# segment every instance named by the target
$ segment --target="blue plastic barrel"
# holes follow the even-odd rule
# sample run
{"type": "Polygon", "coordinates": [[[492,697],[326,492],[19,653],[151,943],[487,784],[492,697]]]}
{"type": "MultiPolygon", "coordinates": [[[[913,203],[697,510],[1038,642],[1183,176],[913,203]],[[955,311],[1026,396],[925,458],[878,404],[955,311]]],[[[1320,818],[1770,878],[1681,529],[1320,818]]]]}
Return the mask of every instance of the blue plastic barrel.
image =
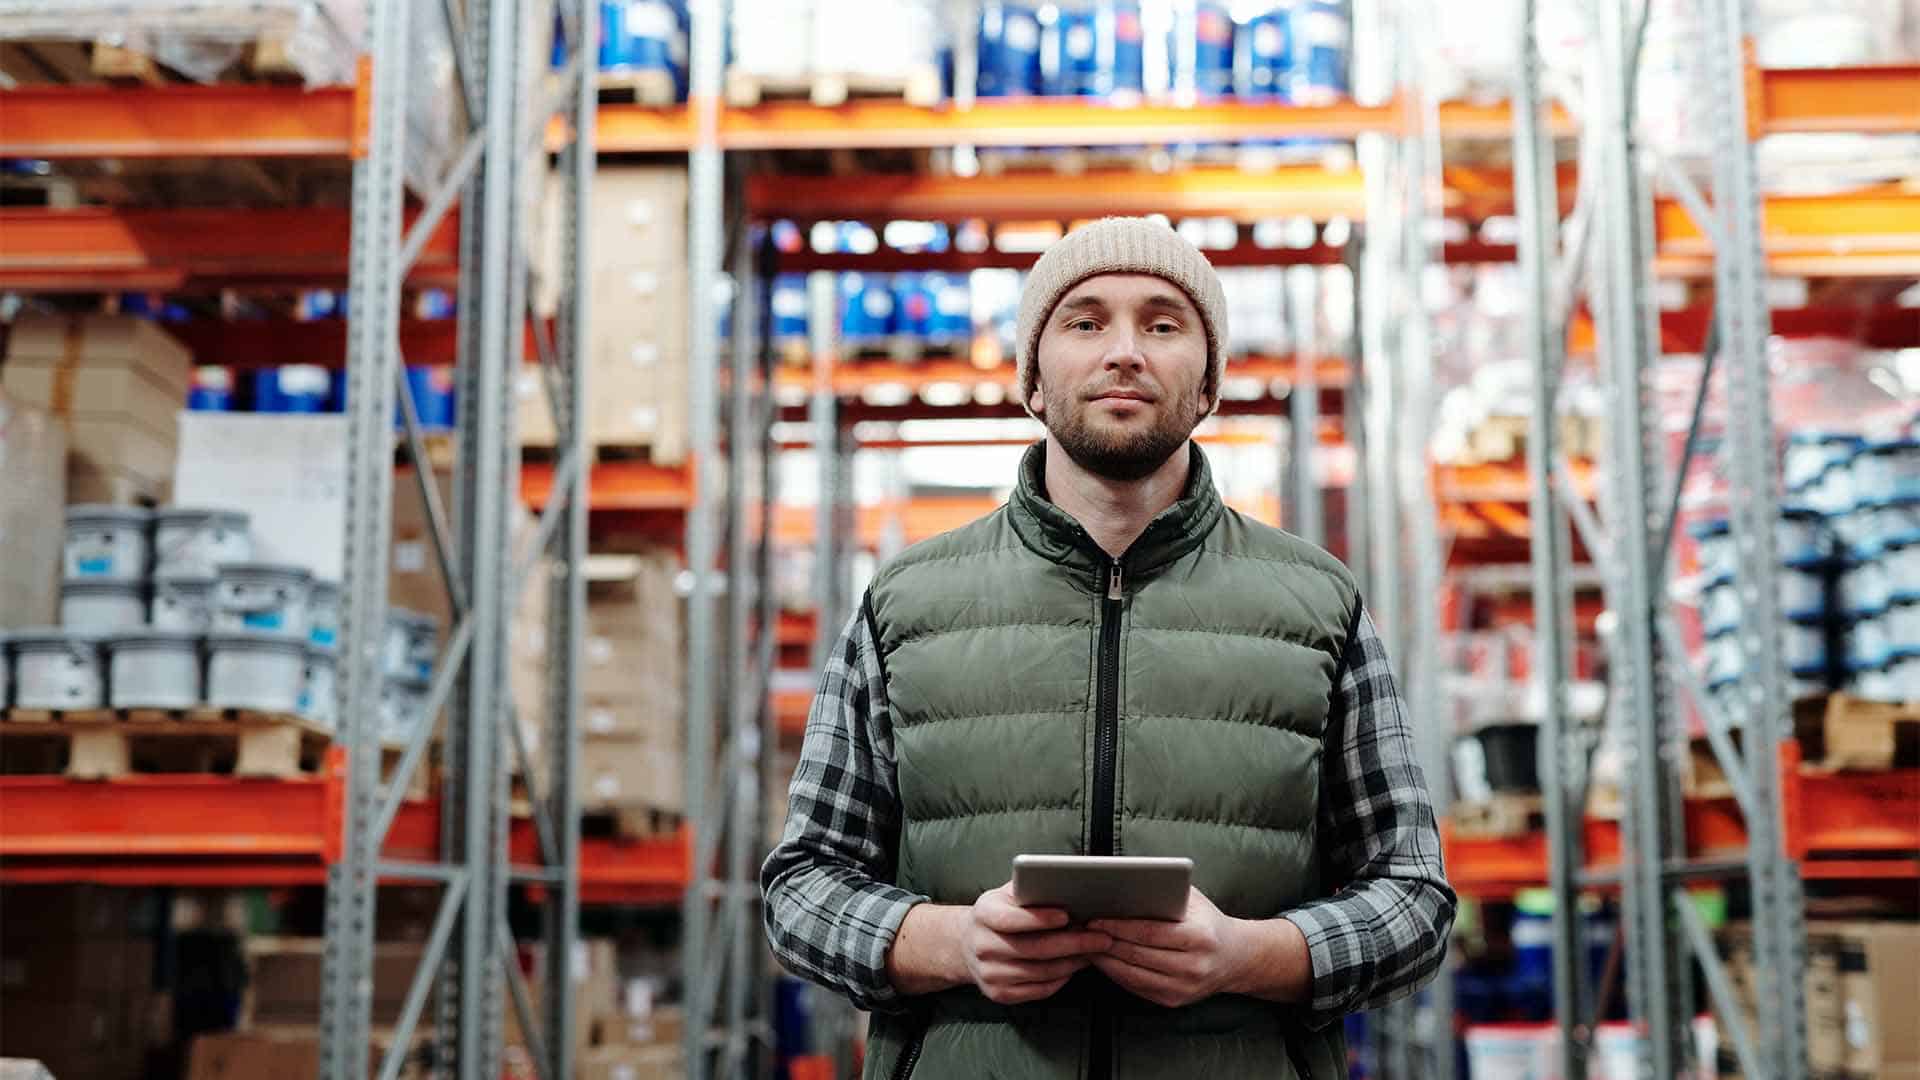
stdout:
{"type": "Polygon", "coordinates": [[[1041,93],[1041,28],[1036,6],[1029,3],[982,0],[978,32],[978,64],[977,95],[983,97],[1027,96],[1041,93]]]}
{"type": "Polygon", "coordinates": [[[963,349],[972,337],[971,298],[964,276],[956,277],[939,273],[930,273],[924,276],[925,286],[932,300],[932,313],[927,334],[929,346],[963,349]]]}
{"type": "Polygon", "coordinates": [[[1235,86],[1239,96],[1285,100],[1290,96],[1293,61],[1292,23],[1294,4],[1289,0],[1271,3],[1248,19],[1237,43],[1235,86]]]}
{"type": "Polygon", "coordinates": [[[1350,12],[1343,0],[1300,0],[1292,23],[1294,54],[1291,100],[1307,104],[1321,104],[1345,98],[1349,92],[1349,65],[1351,30],[1350,12]]]}
{"type": "Polygon", "coordinates": [[[1235,36],[1236,27],[1227,5],[1216,0],[1191,0],[1178,8],[1169,38],[1169,55],[1172,68],[1172,87],[1177,94],[1207,99],[1233,93],[1235,36]]]}
{"type": "Polygon", "coordinates": [[[1109,98],[1118,95],[1138,95],[1144,91],[1143,34],[1138,0],[1072,0],[1060,4],[1050,34],[1044,91],[1049,95],[1109,98]]]}
{"type": "Polygon", "coordinates": [[[805,340],[809,332],[807,275],[795,273],[777,274],[773,284],[770,305],[771,309],[772,335],[776,341],[805,340]]]}
{"type": "Polygon", "coordinates": [[[188,393],[187,410],[199,412],[230,412],[234,406],[234,379],[232,370],[224,367],[201,366],[194,368],[193,381],[188,393]]]}
{"type": "Polygon", "coordinates": [[[892,292],[893,312],[892,333],[907,336],[924,343],[932,332],[934,299],[923,274],[913,273],[897,273],[892,275],[892,292]]]}
{"type": "Polygon", "coordinates": [[[329,371],[313,365],[287,365],[280,367],[263,369],[255,373],[253,380],[253,411],[260,413],[309,414],[328,412],[332,397],[332,386],[329,371]]]}
{"type": "MultiPolygon", "coordinates": [[[[416,414],[424,431],[444,431],[453,429],[455,419],[455,399],[453,370],[449,367],[411,366],[407,367],[407,381],[414,401],[416,414]]],[[[396,411],[396,426],[404,426],[404,418],[396,411]]]]}
{"type": "Polygon", "coordinates": [[[858,348],[884,338],[891,332],[894,310],[893,297],[885,275],[850,272],[841,275],[840,288],[842,303],[841,337],[849,348],[858,348]]]}

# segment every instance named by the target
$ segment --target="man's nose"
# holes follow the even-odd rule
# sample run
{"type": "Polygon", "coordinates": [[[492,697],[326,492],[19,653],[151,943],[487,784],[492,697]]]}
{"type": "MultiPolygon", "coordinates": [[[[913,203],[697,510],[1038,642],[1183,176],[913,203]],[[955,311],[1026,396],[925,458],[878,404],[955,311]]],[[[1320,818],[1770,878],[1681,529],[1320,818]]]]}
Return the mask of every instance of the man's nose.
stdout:
{"type": "Polygon", "coordinates": [[[1138,370],[1144,366],[1144,354],[1141,349],[1137,333],[1131,329],[1121,328],[1112,335],[1103,358],[1103,367],[1109,370],[1124,369],[1138,370]]]}

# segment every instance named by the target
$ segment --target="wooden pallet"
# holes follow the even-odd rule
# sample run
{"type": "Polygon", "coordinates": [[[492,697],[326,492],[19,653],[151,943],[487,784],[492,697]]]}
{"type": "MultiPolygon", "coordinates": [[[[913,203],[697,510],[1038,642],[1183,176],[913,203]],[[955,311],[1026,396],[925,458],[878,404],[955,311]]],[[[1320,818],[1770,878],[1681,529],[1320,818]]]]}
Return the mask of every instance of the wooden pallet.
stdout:
{"type": "Polygon", "coordinates": [[[855,97],[898,98],[911,105],[932,107],[941,101],[941,79],[937,68],[928,65],[895,75],[818,73],[796,76],[759,75],[732,68],[727,73],[726,96],[729,106],[744,108],[756,106],[766,99],[803,97],[818,107],[836,107],[855,97]]]}
{"type": "Polygon", "coordinates": [[[596,84],[600,101],[608,103],[628,103],[651,107],[672,106],[678,99],[678,87],[672,73],[664,70],[652,69],[628,72],[601,72],[596,75],[596,84]]]}
{"type": "Polygon", "coordinates": [[[205,708],[189,710],[80,710],[76,711],[12,710],[0,728],[5,745],[7,772],[60,773],[76,779],[108,779],[138,773],[208,773],[246,777],[286,778],[317,775],[332,737],[329,732],[291,714],[205,708]]]}
{"type": "Polygon", "coordinates": [[[582,814],[582,834],[589,837],[616,837],[625,839],[650,840],[672,835],[680,829],[684,817],[678,812],[641,806],[619,806],[584,810],[582,814]]]}
{"type": "Polygon", "coordinates": [[[1842,693],[1829,696],[1823,708],[1796,709],[1796,732],[1802,748],[1803,760],[1810,766],[1824,770],[1884,771],[1896,768],[1920,767],[1920,702],[1888,703],[1870,701],[1842,693]]]}
{"type": "Polygon", "coordinates": [[[1524,835],[1534,829],[1542,813],[1542,797],[1537,794],[1496,793],[1487,799],[1455,802],[1451,809],[1454,831],[1458,836],[1490,838],[1524,835]]]}

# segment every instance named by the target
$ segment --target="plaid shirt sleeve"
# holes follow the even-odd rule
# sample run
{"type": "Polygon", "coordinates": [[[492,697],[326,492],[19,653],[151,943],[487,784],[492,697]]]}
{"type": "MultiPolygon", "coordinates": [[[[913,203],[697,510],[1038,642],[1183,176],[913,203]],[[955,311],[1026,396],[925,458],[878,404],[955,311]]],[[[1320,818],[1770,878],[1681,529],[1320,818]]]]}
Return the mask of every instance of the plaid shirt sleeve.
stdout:
{"type": "Polygon", "coordinates": [[[790,790],[788,816],[782,838],[761,869],[765,926],[775,955],[792,972],[847,996],[857,1008],[893,1012],[905,1005],[886,974],[886,958],[909,908],[929,898],[893,886],[900,815],[889,710],[881,665],[862,612],[856,612],[829,656],[807,722],[802,749],[790,790]]]}
{"type": "Polygon", "coordinates": [[[1418,764],[1404,702],[1393,680],[1387,656],[1369,615],[1359,612],[1350,634],[1326,729],[1319,818],[1320,844],[1328,884],[1338,890],[1330,897],[1303,905],[1283,915],[1302,931],[1311,952],[1312,986],[1309,1022],[1322,1027],[1348,1013],[1377,1007],[1416,991],[1441,967],[1455,911],[1456,896],[1446,880],[1433,808],[1418,764]]]}

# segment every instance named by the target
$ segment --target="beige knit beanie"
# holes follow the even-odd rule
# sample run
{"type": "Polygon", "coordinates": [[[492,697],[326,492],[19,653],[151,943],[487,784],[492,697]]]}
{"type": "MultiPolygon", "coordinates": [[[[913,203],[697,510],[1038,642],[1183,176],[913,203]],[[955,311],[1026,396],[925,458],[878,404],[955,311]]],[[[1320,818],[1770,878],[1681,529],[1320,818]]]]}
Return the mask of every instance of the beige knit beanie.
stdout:
{"type": "Polygon", "coordinates": [[[1227,307],[1220,279],[1209,261],[1195,246],[1164,223],[1141,217],[1108,217],[1077,228],[1047,249],[1026,277],[1017,319],[1017,372],[1021,406],[1026,407],[1035,386],[1037,349],[1042,329],[1061,299],[1081,281],[1105,273],[1133,273],[1157,276],[1181,288],[1196,306],[1207,334],[1209,368],[1205,385],[1218,391],[1228,335],[1227,307]]]}

